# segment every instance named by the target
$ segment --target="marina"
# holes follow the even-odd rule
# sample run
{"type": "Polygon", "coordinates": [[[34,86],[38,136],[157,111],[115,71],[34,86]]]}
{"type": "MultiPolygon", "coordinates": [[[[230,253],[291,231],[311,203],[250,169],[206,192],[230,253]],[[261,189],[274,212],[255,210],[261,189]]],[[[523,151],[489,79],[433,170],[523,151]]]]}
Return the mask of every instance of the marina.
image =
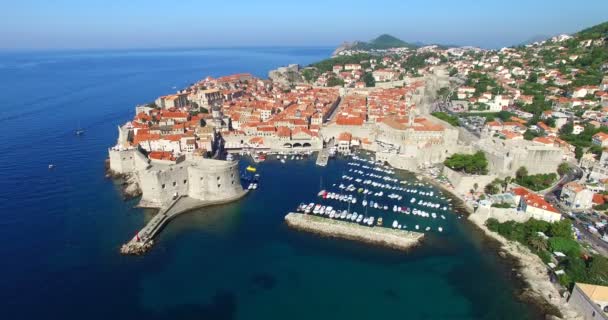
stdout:
{"type": "MultiPolygon", "coordinates": [[[[401,231],[411,230],[420,237],[415,237],[418,242],[426,232],[442,233],[445,227],[436,221],[447,220],[446,214],[452,210],[451,200],[429,184],[420,181],[404,180],[397,178],[395,170],[373,160],[367,155],[361,153],[346,157],[348,161],[342,175],[327,189],[321,189],[317,194],[316,200],[309,203],[303,202],[298,205],[296,212],[288,214],[286,218],[288,225],[310,232],[332,235],[325,225],[339,225],[336,237],[341,237],[375,243],[382,242],[383,235],[396,236],[401,231]],[[287,218],[298,214],[305,216],[303,218],[287,218]],[[398,233],[386,233],[385,230],[393,230],[398,233]],[[373,236],[369,236],[370,229],[374,229],[373,236]],[[316,218],[305,218],[312,215],[316,218]],[[342,221],[337,224],[332,221],[342,221]],[[289,222],[290,219],[298,222],[289,222]]],[[[396,247],[410,247],[410,244],[396,247]]],[[[323,188],[322,180],[319,187],[323,188]]],[[[394,245],[393,241],[386,240],[394,245]]]]}

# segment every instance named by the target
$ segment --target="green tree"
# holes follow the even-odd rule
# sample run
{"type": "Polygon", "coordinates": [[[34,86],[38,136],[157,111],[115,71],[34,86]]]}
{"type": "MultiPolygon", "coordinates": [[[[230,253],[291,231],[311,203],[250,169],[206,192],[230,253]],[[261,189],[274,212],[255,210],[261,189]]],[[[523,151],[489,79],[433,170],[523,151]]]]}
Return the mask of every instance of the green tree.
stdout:
{"type": "Polygon", "coordinates": [[[336,77],[332,77],[328,79],[327,84],[328,87],[342,86],[344,85],[344,81],[341,79],[336,77]]]}
{"type": "Polygon", "coordinates": [[[576,146],[575,149],[575,157],[578,161],[579,160],[582,158],[583,154],[583,150],[580,146],[576,146]]]}
{"type": "Polygon", "coordinates": [[[491,195],[496,194],[499,192],[499,187],[492,183],[490,183],[485,186],[487,187],[484,187],[484,192],[491,195]]]}
{"type": "Polygon", "coordinates": [[[608,258],[600,255],[595,255],[592,259],[590,263],[588,272],[589,280],[593,283],[604,285],[608,285],[608,258]]]}
{"type": "Polygon", "coordinates": [[[528,172],[527,168],[522,166],[516,172],[516,177],[519,181],[519,179],[523,179],[524,177],[528,176],[528,172]]]}
{"type": "Polygon", "coordinates": [[[487,174],[487,170],[488,162],[485,155],[481,150],[472,155],[462,154],[455,154],[449,157],[444,161],[444,165],[456,171],[459,171],[471,174],[487,174]]]}
{"type": "Polygon", "coordinates": [[[570,166],[568,163],[564,162],[558,166],[558,167],[557,171],[560,176],[562,176],[569,172],[570,170],[570,166]]]}
{"type": "Polygon", "coordinates": [[[525,131],[523,136],[525,140],[532,140],[540,135],[535,131],[529,129],[525,131]]]}
{"type": "Polygon", "coordinates": [[[311,68],[307,68],[302,71],[302,74],[304,78],[307,82],[313,82],[318,77],[318,73],[316,70],[316,69],[311,68]]]}
{"type": "Polygon", "coordinates": [[[538,252],[542,251],[547,250],[548,246],[546,240],[541,237],[538,235],[533,235],[529,236],[527,241],[529,246],[535,251],[538,252]]]}
{"type": "Polygon", "coordinates": [[[374,87],[375,85],[375,79],[371,73],[370,72],[366,72],[363,76],[363,78],[362,78],[366,85],[366,87],[374,87]]]}
{"type": "Polygon", "coordinates": [[[569,239],[573,239],[572,225],[570,220],[568,219],[563,219],[558,222],[554,223],[550,226],[549,232],[552,237],[559,237],[569,239]]]}

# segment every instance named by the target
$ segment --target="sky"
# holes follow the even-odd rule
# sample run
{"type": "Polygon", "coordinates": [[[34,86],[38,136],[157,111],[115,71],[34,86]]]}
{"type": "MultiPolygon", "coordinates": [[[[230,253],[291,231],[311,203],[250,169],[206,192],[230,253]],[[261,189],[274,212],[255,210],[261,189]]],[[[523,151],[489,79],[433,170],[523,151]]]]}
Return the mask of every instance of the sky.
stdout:
{"type": "Polygon", "coordinates": [[[466,45],[494,48],[518,44],[533,38],[573,32],[608,20],[608,0],[457,0],[422,0],[418,1],[404,0],[345,1],[339,0],[213,0],[174,0],[103,0],[10,0],[3,3],[0,18],[0,49],[85,49],[273,46],[336,46],[345,41],[368,40],[386,32],[406,41],[415,42],[466,45]]]}

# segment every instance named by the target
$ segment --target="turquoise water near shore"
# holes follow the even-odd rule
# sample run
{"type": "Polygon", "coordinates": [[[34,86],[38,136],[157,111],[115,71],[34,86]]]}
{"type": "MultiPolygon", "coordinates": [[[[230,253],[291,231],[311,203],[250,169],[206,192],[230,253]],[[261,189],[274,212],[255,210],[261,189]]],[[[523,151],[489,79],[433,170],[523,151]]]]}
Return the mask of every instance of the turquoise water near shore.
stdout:
{"type": "Polygon", "coordinates": [[[5,260],[0,265],[0,298],[3,318],[122,319],[144,318],[151,319],[311,319],[360,319],[397,317],[415,319],[539,319],[534,309],[515,298],[517,281],[510,268],[471,226],[451,215],[443,224],[445,233],[431,233],[421,246],[407,253],[341,240],[324,238],[287,229],[282,217],[302,202],[314,201],[321,179],[328,185],[348,170],[345,160],[331,161],[327,168],[316,167],[313,160],[283,163],[273,160],[260,164],[261,187],[239,202],[199,210],[177,217],[161,234],[154,248],[144,257],[122,257],[117,251],[155,212],[132,208],[136,201],[123,201],[116,183],[104,178],[103,162],[116,138],[116,126],[132,117],[134,104],[146,102],[209,75],[216,76],[245,71],[264,77],[269,69],[289,63],[306,64],[328,56],[332,48],[241,48],[144,51],[26,52],[0,53],[0,85],[5,99],[0,111],[0,173],[0,253],[5,260]],[[73,136],[73,130],[79,125],[87,129],[84,137],[73,136]],[[49,162],[57,165],[56,170],[47,170],[49,162]]]}

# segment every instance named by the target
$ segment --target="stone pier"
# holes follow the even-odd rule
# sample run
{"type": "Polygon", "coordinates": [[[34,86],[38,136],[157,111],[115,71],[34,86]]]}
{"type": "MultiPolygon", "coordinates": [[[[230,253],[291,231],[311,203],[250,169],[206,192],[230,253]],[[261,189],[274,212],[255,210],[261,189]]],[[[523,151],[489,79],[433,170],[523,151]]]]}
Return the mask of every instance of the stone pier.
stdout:
{"type": "Polygon", "coordinates": [[[324,217],[298,213],[288,213],[285,217],[285,221],[289,227],[299,230],[318,234],[324,236],[347,239],[388,247],[400,250],[406,250],[418,245],[424,236],[423,233],[388,228],[375,226],[374,227],[362,225],[352,222],[336,220],[324,217]]]}

